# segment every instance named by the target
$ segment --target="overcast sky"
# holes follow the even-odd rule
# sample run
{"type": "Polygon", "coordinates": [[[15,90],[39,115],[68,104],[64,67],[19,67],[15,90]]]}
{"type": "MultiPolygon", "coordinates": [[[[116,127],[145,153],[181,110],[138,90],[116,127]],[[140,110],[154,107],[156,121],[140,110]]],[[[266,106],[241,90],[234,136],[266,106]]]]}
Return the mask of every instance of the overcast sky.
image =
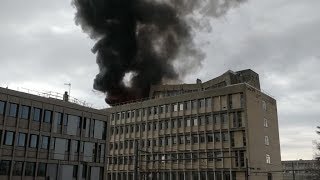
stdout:
{"type": "MultiPolygon", "coordinates": [[[[206,58],[199,69],[190,73],[184,78],[185,82],[194,83],[197,77],[206,81],[230,69],[235,71],[250,68],[260,74],[260,80],[263,90],[277,99],[278,105],[282,159],[313,159],[314,150],[313,140],[318,138],[315,132],[316,126],[320,124],[320,76],[319,72],[320,62],[320,25],[319,0],[250,0],[237,8],[231,10],[221,18],[210,20],[212,31],[197,33],[196,40],[206,54],[206,58]]],[[[99,69],[95,63],[95,56],[90,50],[94,43],[74,23],[74,10],[67,0],[34,0],[26,2],[25,0],[1,0],[0,11],[0,63],[1,67],[0,76],[0,86],[22,90],[26,88],[41,91],[54,91],[62,93],[69,88],[63,83],[72,83],[71,95],[95,105],[97,107],[105,107],[104,95],[92,91],[93,80],[99,69]]]]}

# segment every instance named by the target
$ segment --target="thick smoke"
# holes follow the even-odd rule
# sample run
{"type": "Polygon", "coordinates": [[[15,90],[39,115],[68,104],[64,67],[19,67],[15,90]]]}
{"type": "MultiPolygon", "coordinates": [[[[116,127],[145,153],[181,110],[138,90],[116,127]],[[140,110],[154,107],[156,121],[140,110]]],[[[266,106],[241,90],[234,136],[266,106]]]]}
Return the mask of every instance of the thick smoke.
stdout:
{"type": "Polygon", "coordinates": [[[98,54],[96,61],[99,66],[100,71],[94,81],[94,89],[107,93],[106,102],[111,105],[127,101],[148,97],[151,85],[156,85],[166,81],[179,80],[179,73],[175,71],[173,64],[175,60],[184,56],[190,61],[196,61],[200,62],[204,56],[195,46],[193,41],[192,28],[188,25],[186,17],[193,13],[196,9],[201,9],[203,14],[218,16],[220,12],[220,7],[225,7],[229,6],[230,2],[237,2],[241,0],[231,0],[227,3],[219,3],[219,0],[211,0],[204,6],[202,0],[93,0],[73,0],[73,4],[77,10],[75,20],[77,25],[81,25],[82,29],[93,39],[97,41],[91,52],[98,54]],[[124,77],[130,72],[132,77],[129,87],[124,82],[124,77]]]}

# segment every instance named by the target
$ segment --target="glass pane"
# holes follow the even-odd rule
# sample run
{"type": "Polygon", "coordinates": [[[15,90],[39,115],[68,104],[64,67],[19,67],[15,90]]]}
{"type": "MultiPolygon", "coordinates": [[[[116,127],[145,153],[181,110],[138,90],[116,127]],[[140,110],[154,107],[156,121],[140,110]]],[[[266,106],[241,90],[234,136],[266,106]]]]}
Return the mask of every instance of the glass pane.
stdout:
{"type": "Polygon", "coordinates": [[[33,114],[34,112],[33,116],[33,120],[39,122],[41,118],[41,109],[37,108],[34,108],[34,110],[33,114]]]}
{"type": "Polygon", "coordinates": [[[5,105],[6,103],[2,101],[0,101],[0,114],[4,114],[5,110],[5,105]]]}
{"type": "Polygon", "coordinates": [[[4,144],[7,145],[12,146],[13,145],[14,137],[14,133],[9,131],[7,131],[5,135],[5,140],[4,144]]]}
{"type": "Polygon", "coordinates": [[[17,117],[17,114],[18,110],[17,112],[18,105],[16,104],[10,103],[9,114],[10,117],[17,117]]]}
{"type": "Polygon", "coordinates": [[[19,133],[18,142],[18,146],[23,147],[25,146],[26,142],[26,134],[24,133],[19,133]]]}

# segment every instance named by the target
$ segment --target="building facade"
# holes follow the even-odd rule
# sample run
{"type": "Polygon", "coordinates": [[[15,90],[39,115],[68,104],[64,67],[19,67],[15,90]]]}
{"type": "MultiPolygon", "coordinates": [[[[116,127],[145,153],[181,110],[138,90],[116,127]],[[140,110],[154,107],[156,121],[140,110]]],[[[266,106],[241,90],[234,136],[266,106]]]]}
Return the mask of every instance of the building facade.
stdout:
{"type": "Polygon", "coordinates": [[[133,180],[135,168],[138,172],[139,179],[180,180],[243,180],[247,179],[254,180],[282,180],[282,173],[276,100],[260,91],[259,75],[250,70],[235,72],[229,71],[222,75],[203,84],[199,79],[196,84],[168,85],[155,86],[151,88],[149,100],[115,106],[107,110],[110,115],[109,145],[107,179],[122,180],[133,180]],[[138,166],[134,166],[135,154],[139,153],[138,166]],[[137,153],[135,153],[135,146],[139,147],[137,153]]]}
{"type": "Polygon", "coordinates": [[[0,88],[0,179],[7,180],[49,180],[133,180],[135,169],[139,179],[172,180],[282,180],[282,168],[281,164],[276,101],[271,97],[261,92],[258,74],[250,70],[234,72],[229,71],[218,77],[203,83],[199,80],[194,84],[168,85],[153,86],[150,91],[150,99],[138,102],[121,104],[107,109],[98,110],[67,102],[67,96],[62,100],[28,94],[7,89],[0,88]]]}
{"type": "Polygon", "coordinates": [[[90,180],[88,179],[102,180],[107,169],[105,168],[107,148],[107,133],[106,133],[108,118],[105,111],[96,110],[60,100],[36,96],[7,89],[0,88],[0,180],[8,180],[70,180],[74,179],[83,180],[90,180]]]}

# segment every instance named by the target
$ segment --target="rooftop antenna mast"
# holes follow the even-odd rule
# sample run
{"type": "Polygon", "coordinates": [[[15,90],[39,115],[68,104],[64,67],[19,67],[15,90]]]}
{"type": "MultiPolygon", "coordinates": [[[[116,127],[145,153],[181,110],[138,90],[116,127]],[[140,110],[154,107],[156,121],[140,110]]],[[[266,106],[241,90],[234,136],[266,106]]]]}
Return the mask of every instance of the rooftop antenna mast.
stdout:
{"type": "Polygon", "coordinates": [[[70,97],[71,87],[71,83],[64,83],[64,85],[69,86],[69,90],[68,93],[70,97]]]}

